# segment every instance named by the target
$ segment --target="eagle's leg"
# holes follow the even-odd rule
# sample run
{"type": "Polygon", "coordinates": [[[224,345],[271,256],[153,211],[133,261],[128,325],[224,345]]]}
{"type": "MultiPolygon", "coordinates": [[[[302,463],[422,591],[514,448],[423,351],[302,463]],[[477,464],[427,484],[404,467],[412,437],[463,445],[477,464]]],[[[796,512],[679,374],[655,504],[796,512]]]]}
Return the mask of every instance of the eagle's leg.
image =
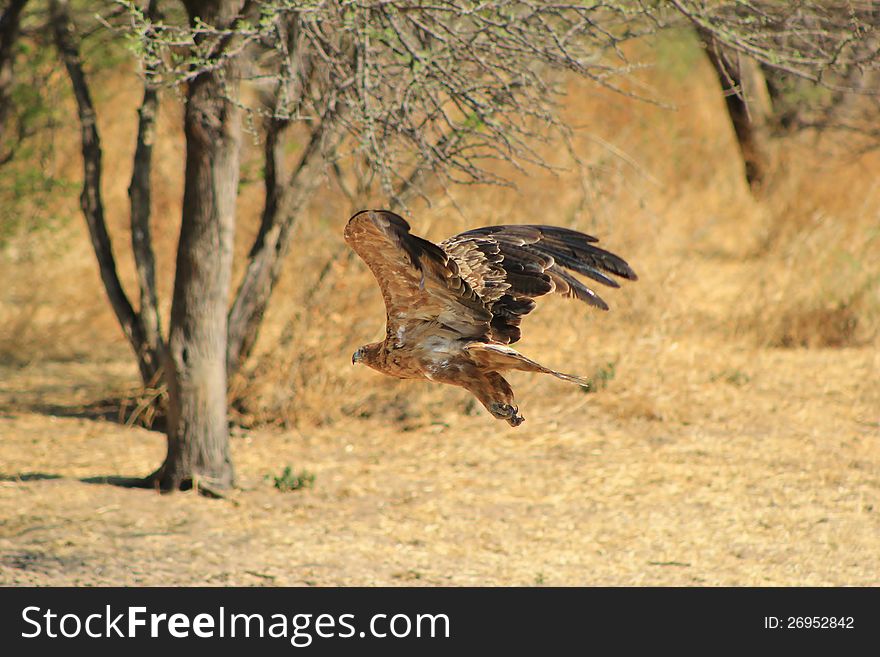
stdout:
{"type": "Polygon", "coordinates": [[[499,374],[495,372],[482,372],[480,379],[465,386],[486,408],[496,418],[505,420],[513,427],[519,426],[525,419],[518,413],[518,408],[514,403],[514,393],[509,383],[499,374]]]}

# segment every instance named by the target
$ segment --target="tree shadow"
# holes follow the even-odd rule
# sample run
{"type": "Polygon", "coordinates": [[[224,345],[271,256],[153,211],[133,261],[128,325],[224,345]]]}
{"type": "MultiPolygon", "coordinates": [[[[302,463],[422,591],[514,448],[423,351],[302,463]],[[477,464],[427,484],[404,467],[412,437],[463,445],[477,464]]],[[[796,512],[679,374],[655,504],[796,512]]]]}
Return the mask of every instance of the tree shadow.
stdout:
{"type": "MultiPolygon", "coordinates": [[[[0,472],[0,482],[17,482],[21,483],[50,480],[76,480],[82,483],[93,485],[115,486],[120,488],[152,490],[158,493],[169,493],[175,491],[162,488],[155,473],[145,477],[136,477],[116,475],[103,475],[75,478],[68,477],[58,474],[25,472],[27,473],[5,474],[0,472]]],[[[229,491],[216,489],[204,483],[199,483],[197,487],[199,495],[213,499],[224,499],[228,497],[229,491]]],[[[192,490],[194,484],[190,479],[182,483],[178,490],[182,492],[192,490]]]]}
{"type": "MultiPolygon", "coordinates": [[[[116,475],[95,476],[76,478],[79,482],[88,484],[109,485],[127,488],[155,488],[150,477],[131,477],[116,475]]],[[[58,474],[38,472],[24,472],[12,474],[0,473],[0,482],[29,482],[53,480],[75,479],[58,474]]]]}
{"type": "Polygon", "coordinates": [[[155,489],[155,486],[151,477],[129,477],[117,475],[102,475],[96,476],[80,478],[79,481],[87,484],[104,485],[108,485],[126,488],[155,489]]]}
{"type": "Polygon", "coordinates": [[[125,395],[120,395],[81,404],[64,405],[60,404],[33,403],[16,406],[5,404],[0,408],[2,414],[25,411],[43,415],[65,418],[105,421],[129,427],[133,426],[165,434],[167,426],[164,410],[161,406],[145,406],[135,398],[125,395]]]}
{"type": "Polygon", "coordinates": [[[64,571],[81,570],[87,566],[87,559],[75,556],[61,556],[49,554],[34,550],[20,550],[0,556],[0,564],[8,568],[23,571],[46,573],[47,574],[60,569],[64,571]]]}
{"type": "Polygon", "coordinates": [[[26,473],[18,473],[13,475],[0,473],[0,482],[24,482],[50,480],[61,479],[65,478],[62,475],[36,472],[28,472],[26,473]]]}

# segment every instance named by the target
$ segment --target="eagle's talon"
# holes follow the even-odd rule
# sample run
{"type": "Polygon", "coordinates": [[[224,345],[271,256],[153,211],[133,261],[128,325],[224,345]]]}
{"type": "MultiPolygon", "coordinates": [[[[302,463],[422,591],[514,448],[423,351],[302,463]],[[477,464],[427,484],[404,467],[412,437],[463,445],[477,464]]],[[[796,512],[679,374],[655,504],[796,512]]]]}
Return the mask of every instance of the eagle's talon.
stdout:
{"type": "Polygon", "coordinates": [[[493,402],[489,409],[493,416],[500,419],[506,419],[517,412],[509,405],[502,402],[493,402]]]}
{"type": "Polygon", "coordinates": [[[511,426],[519,426],[524,420],[523,416],[518,415],[518,407],[501,402],[494,402],[491,406],[490,410],[495,418],[506,420],[511,426]]]}

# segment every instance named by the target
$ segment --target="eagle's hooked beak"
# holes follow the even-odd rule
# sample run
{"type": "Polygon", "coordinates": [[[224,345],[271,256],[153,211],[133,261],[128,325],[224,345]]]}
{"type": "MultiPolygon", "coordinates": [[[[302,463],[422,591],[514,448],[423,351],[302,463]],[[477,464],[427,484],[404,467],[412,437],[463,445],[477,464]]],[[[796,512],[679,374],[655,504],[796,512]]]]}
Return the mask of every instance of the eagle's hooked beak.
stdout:
{"type": "Polygon", "coordinates": [[[352,356],[352,363],[353,365],[358,363],[361,359],[363,355],[363,351],[360,347],[352,356]]]}

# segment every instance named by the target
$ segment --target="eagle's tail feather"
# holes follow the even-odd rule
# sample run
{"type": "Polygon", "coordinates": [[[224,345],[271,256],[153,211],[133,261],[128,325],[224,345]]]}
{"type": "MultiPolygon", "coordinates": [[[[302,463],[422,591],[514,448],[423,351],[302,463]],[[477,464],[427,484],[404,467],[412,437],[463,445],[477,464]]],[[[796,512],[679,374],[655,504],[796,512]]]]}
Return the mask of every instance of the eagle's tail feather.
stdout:
{"type": "Polygon", "coordinates": [[[559,379],[587,387],[591,387],[592,385],[588,379],[581,377],[544,368],[543,372],[554,376],[559,379]]]}
{"type": "Polygon", "coordinates": [[[583,386],[590,386],[590,382],[586,379],[578,376],[557,371],[544,366],[528,358],[507,345],[479,342],[474,342],[465,346],[465,350],[475,362],[484,367],[493,371],[516,370],[535,372],[549,374],[559,379],[583,386]]]}

